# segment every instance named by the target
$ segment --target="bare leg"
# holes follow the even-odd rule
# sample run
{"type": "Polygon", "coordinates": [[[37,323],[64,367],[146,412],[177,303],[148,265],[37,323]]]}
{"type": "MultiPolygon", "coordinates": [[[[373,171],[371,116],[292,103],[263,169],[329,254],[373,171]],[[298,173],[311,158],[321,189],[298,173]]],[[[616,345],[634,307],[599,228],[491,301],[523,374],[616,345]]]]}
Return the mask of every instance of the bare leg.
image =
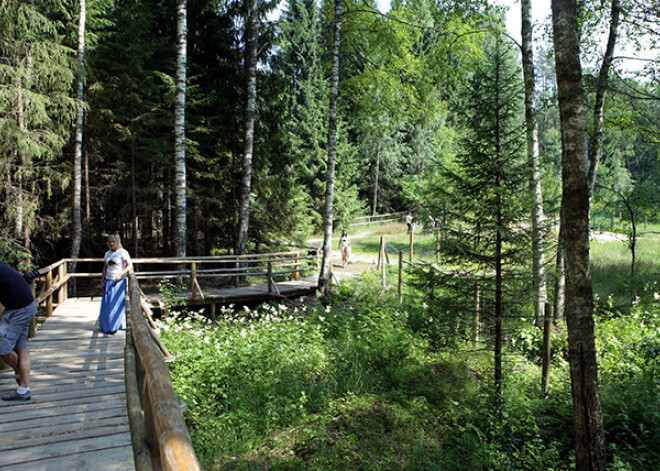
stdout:
{"type": "Polygon", "coordinates": [[[8,365],[18,374],[19,373],[18,362],[19,364],[19,359],[18,355],[16,351],[12,350],[9,354],[4,355],[0,355],[0,359],[1,359],[8,365]]]}
{"type": "Polygon", "coordinates": [[[30,384],[30,378],[31,360],[29,350],[27,347],[22,349],[16,349],[15,351],[18,357],[18,372],[20,375],[20,387],[29,388],[30,384]]]}

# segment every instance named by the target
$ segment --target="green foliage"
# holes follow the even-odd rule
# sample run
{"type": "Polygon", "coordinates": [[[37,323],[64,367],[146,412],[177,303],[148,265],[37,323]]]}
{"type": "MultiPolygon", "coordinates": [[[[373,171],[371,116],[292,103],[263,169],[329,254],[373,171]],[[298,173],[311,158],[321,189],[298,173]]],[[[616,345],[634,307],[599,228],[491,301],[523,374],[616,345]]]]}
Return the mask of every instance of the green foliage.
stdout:
{"type": "Polygon", "coordinates": [[[66,168],[62,168],[58,160],[70,134],[70,126],[75,113],[74,102],[69,96],[74,77],[72,50],[64,46],[61,38],[57,33],[57,24],[26,2],[14,0],[0,2],[0,114],[0,178],[3,183],[3,195],[0,209],[0,256],[23,260],[30,257],[30,236],[50,223],[50,218],[39,215],[39,210],[51,196],[55,188],[65,187],[69,184],[66,168]]]}
{"type": "MultiPolygon", "coordinates": [[[[555,350],[549,399],[543,399],[539,389],[540,368],[536,363],[540,341],[540,329],[516,326],[505,359],[501,409],[493,408],[491,376],[492,358],[486,351],[475,351],[457,340],[450,348],[433,346],[444,333],[434,325],[446,322],[445,315],[423,304],[423,298],[414,295],[401,306],[379,287],[379,275],[374,272],[336,286],[326,303],[264,305],[256,309],[224,309],[213,322],[197,315],[161,321],[160,336],[178,359],[170,364],[176,391],[188,407],[186,415],[196,449],[207,467],[229,470],[267,469],[332,471],[337,470],[486,470],[571,469],[573,447],[570,385],[562,323],[558,322],[553,338],[555,350]]],[[[596,325],[602,387],[601,392],[608,439],[610,465],[615,469],[651,470],[658,459],[654,446],[659,419],[658,359],[660,344],[657,306],[637,305],[630,316],[619,315],[599,319],[596,325]]]]}

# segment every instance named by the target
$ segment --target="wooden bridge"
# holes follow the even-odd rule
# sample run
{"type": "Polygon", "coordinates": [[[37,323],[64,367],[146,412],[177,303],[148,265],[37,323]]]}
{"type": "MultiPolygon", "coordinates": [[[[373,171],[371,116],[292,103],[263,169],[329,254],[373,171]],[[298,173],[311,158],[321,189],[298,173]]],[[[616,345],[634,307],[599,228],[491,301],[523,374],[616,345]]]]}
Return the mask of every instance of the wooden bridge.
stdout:
{"type": "MultiPolygon", "coordinates": [[[[238,257],[206,257],[175,259],[134,259],[135,272],[130,275],[127,302],[127,329],[112,336],[100,332],[97,321],[101,297],[67,297],[68,284],[73,279],[100,278],[101,259],[65,259],[41,270],[44,277],[43,289],[37,300],[42,307],[39,318],[42,323],[37,332],[33,325],[29,345],[32,359],[31,400],[23,402],[0,402],[0,470],[153,470],[200,470],[182,414],[180,403],[174,392],[166,362],[171,356],[155,334],[148,297],[141,291],[138,280],[185,278],[189,288],[182,296],[188,304],[207,304],[212,315],[216,304],[266,299],[270,297],[296,296],[308,293],[316,288],[316,282],[299,275],[314,270],[314,257],[288,252],[238,257]],[[99,272],[69,272],[68,267],[74,263],[79,269],[87,264],[99,264],[99,272]],[[199,283],[203,277],[225,280],[225,288],[213,287],[212,283],[199,283]],[[260,286],[250,286],[244,283],[249,276],[265,282],[260,286]]],[[[0,388],[6,393],[16,387],[12,369],[0,371],[0,388]]]]}

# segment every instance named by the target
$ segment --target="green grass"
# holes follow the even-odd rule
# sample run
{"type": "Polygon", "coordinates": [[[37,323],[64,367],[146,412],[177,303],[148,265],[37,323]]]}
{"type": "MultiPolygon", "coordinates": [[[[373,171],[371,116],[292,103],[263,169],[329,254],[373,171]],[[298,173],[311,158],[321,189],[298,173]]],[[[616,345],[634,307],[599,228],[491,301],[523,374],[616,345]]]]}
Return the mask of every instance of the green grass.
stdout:
{"type": "Polygon", "coordinates": [[[638,239],[636,249],[635,274],[631,277],[631,254],[630,247],[627,241],[591,241],[591,251],[593,287],[599,305],[617,306],[621,310],[626,304],[629,308],[633,301],[648,303],[654,301],[654,293],[660,292],[660,236],[651,235],[638,239]]]}

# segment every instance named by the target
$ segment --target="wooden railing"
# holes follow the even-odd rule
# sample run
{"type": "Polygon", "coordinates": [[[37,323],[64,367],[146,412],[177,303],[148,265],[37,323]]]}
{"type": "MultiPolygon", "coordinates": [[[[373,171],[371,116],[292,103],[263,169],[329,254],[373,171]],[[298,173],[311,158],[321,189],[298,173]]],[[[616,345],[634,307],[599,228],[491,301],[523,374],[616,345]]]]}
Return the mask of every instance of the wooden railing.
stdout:
{"type": "Polygon", "coordinates": [[[231,283],[237,285],[240,280],[249,277],[266,277],[269,293],[275,292],[274,276],[288,275],[290,279],[299,279],[300,274],[316,270],[317,255],[308,255],[304,252],[284,252],[235,256],[230,255],[224,256],[173,258],[137,258],[132,260],[136,267],[136,274],[139,279],[166,279],[187,277],[193,298],[205,296],[198,281],[203,278],[226,278],[231,283]],[[313,260],[314,266],[310,264],[313,260]]]}
{"type": "Polygon", "coordinates": [[[368,216],[363,216],[354,218],[354,222],[348,225],[351,226],[358,226],[376,224],[387,223],[396,221],[400,221],[404,219],[406,212],[402,210],[402,212],[391,213],[368,216]]]}
{"type": "MultiPolygon", "coordinates": [[[[251,277],[265,277],[269,293],[276,292],[275,278],[285,276],[291,279],[298,279],[301,273],[311,272],[317,270],[319,254],[308,255],[309,251],[298,251],[261,254],[254,254],[239,256],[222,256],[171,258],[138,258],[132,259],[138,279],[160,279],[187,278],[193,298],[204,298],[204,294],[199,282],[202,278],[224,278],[237,285],[240,279],[251,277]]],[[[36,297],[38,305],[45,305],[45,312],[40,320],[50,317],[55,306],[61,304],[67,299],[68,285],[73,280],[79,279],[100,278],[103,258],[90,258],[70,259],[66,258],[39,270],[41,276],[38,281],[42,288],[36,297]],[[97,265],[98,271],[69,271],[68,266],[73,263],[78,266],[91,263],[97,265]]]]}
{"type": "Polygon", "coordinates": [[[187,470],[194,471],[201,470],[183,416],[180,402],[173,389],[170,375],[164,356],[170,355],[157,340],[157,336],[144,317],[149,315],[148,308],[142,301],[137,277],[134,273],[129,276],[128,304],[127,315],[128,320],[125,353],[125,375],[128,410],[136,470],[141,471],[150,471],[157,469],[182,471],[187,470]]]}

